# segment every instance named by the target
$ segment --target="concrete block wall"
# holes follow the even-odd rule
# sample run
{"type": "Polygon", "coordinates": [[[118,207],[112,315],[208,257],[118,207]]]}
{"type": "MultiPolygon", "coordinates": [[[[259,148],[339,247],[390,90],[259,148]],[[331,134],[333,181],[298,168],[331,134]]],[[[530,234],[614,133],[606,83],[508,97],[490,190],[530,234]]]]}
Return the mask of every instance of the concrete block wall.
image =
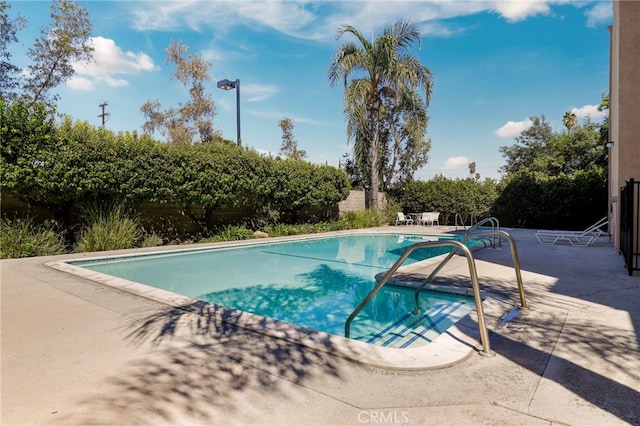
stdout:
{"type": "MultiPolygon", "coordinates": [[[[365,191],[352,190],[349,195],[347,199],[343,201],[338,204],[339,212],[340,216],[349,211],[353,212],[364,211],[366,210],[366,200],[365,191]]],[[[379,193],[381,207],[384,207],[386,203],[386,198],[384,193],[379,193]]]]}

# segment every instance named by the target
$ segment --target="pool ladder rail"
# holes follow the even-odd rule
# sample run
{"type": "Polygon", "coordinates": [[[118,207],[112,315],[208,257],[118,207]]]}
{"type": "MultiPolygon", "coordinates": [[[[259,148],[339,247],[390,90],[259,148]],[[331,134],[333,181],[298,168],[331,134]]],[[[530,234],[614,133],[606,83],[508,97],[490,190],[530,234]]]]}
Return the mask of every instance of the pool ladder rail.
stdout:
{"type": "MultiPolygon", "coordinates": [[[[465,231],[467,230],[467,226],[465,225],[465,221],[460,213],[456,213],[454,221],[455,226],[455,230],[458,230],[458,226],[461,226],[465,231]]],[[[474,213],[470,213],[469,216],[470,222],[469,226],[473,226],[477,221],[477,219],[474,213]]]]}
{"type": "Polygon", "coordinates": [[[525,297],[520,265],[515,242],[512,236],[505,231],[494,230],[465,236],[460,242],[451,240],[419,242],[408,247],[400,257],[376,285],[348,317],[345,324],[345,336],[349,338],[351,324],[353,320],[367,304],[389,280],[392,276],[414,251],[424,248],[452,246],[453,249],[414,292],[414,314],[419,313],[419,295],[421,291],[451,259],[458,251],[462,252],[467,260],[476,308],[482,349],[479,353],[484,356],[494,356],[495,354],[491,351],[488,333],[485,320],[475,262],[471,251],[465,244],[469,239],[481,237],[502,236],[509,240],[519,293],[521,308],[527,308],[525,297]]]}
{"type": "MultiPolygon", "coordinates": [[[[499,231],[500,227],[499,220],[494,217],[488,217],[474,224],[468,228],[467,230],[465,226],[465,235],[469,236],[481,228],[485,224],[491,224],[491,231],[499,231]]],[[[501,246],[502,242],[502,237],[499,233],[495,233],[492,235],[492,239],[487,239],[492,248],[496,248],[497,246],[501,246]],[[497,238],[497,244],[495,243],[497,238]]],[[[479,234],[474,234],[477,236],[479,234]]]]}

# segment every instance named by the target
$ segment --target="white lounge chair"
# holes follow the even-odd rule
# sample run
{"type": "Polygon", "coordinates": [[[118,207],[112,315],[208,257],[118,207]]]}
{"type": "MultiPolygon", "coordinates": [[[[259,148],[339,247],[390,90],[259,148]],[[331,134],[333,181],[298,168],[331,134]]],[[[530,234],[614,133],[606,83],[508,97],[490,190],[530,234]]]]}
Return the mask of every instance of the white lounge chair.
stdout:
{"type": "Polygon", "coordinates": [[[400,224],[408,225],[412,225],[414,223],[413,219],[405,216],[403,212],[398,212],[397,214],[396,223],[395,221],[396,226],[400,224]]]}
{"type": "Polygon", "coordinates": [[[538,240],[541,244],[554,244],[560,241],[566,241],[575,246],[587,246],[604,236],[609,236],[608,232],[602,230],[601,228],[608,224],[608,218],[604,217],[594,224],[582,231],[566,231],[544,230],[538,230],[535,235],[538,240]]]}

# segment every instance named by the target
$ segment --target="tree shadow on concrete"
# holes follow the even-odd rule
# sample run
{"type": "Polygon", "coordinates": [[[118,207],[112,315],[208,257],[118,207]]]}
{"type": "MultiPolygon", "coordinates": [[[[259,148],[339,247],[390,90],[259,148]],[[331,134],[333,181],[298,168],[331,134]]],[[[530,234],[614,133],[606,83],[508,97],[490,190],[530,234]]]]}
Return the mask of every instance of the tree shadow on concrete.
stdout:
{"type": "MultiPolygon", "coordinates": [[[[548,256],[532,255],[531,250],[541,250],[539,246],[530,243],[518,248],[524,279],[525,294],[530,308],[522,311],[522,316],[500,326],[490,334],[491,349],[515,363],[560,385],[577,396],[630,424],[640,424],[640,413],[637,408],[640,401],[640,393],[637,388],[640,381],[638,366],[640,323],[637,307],[640,302],[640,281],[635,278],[627,279],[622,268],[619,275],[611,275],[611,262],[617,260],[608,247],[562,247],[552,250],[548,256]],[[577,312],[585,308],[581,300],[608,306],[628,313],[628,319],[633,323],[633,331],[609,325],[607,318],[592,318],[580,315],[569,315],[569,311],[577,312]],[[586,270],[584,281],[579,283],[570,275],[577,267],[586,270]],[[553,317],[544,317],[555,311],[566,313],[553,317]],[[527,281],[527,274],[532,272],[541,276],[529,275],[534,282],[527,281]],[[554,298],[554,294],[572,297],[562,299],[554,298]],[[558,336],[558,340],[549,340],[550,335],[558,336]],[[549,270],[554,271],[553,277],[549,275],[549,270]]],[[[518,305],[516,278],[480,277],[481,290],[500,295],[518,305]]],[[[500,250],[481,250],[473,254],[475,259],[511,268],[513,263],[508,246],[500,250]]],[[[435,280],[461,287],[470,286],[468,278],[462,275],[435,280]]],[[[477,325],[459,329],[477,338],[477,325]]],[[[572,419],[556,419],[564,422],[572,419]]]]}
{"type": "MultiPolygon", "coordinates": [[[[610,307],[626,313],[633,326],[636,345],[640,346],[640,277],[627,276],[622,257],[615,253],[611,244],[601,244],[584,247],[567,245],[542,245],[537,242],[532,230],[516,230],[512,233],[518,236],[518,250],[523,273],[535,273],[547,278],[547,283],[541,284],[534,282],[534,290],[542,290],[541,299],[546,303],[554,303],[560,306],[572,303],[566,299],[560,300],[546,296],[556,294],[574,299],[574,309],[584,309],[579,304],[584,301],[610,307]]],[[[508,249],[499,250],[480,250],[475,255],[476,259],[510,267],[512,263],[508,249]]],[[[532,287],[525,281],[525,291],[532,287]]],[[[598,323],[606,323],[607,319],[603,319],[598,323]]],[[[538,297],[535,291],[533,297],[538,297]]]]}
{"type": "Polygon", "coordinates": [[[615,328],[599,326],[597,334],[589,323],[570,323],[560,309],[534,306],[531,311],[492,332],[490,337],[493,351],[542,377],[563,387],[577,397],[565,397],[561,394],[544,395],[544,390],[538,389],[533,401],[543,406],[530,408],[537,411],[530,414],[540,416],[545,404],[555,405],[555,412],[568,417],[549,419],[569,423],[576,421],[570,417],[573,409],[580,407],[580,398],[629,424],[640,424],[640,413],[637,408],[640,396],[637,386],[640,381],[640,374],[637,369],[637,361],[631,354],[636,350],[632,335],[615,328]],[[576,404],[573,408],[568,406],[563,410],[556,410],[559,404],[576,404]],[[598,358],[597,362],[591,363],[593,358],[598,358]]]}
{"type": "MultiPolygon", "coordinates": [[[[58,417],[55,421],[66,424],[181,424],[250,423],[265,405],[277,399],[288,400],[320,375],[342,380],[345,364],[328,355],[336,349],[333,341],[322,334],[311,334],[255,316],[249,323],[234,310],[203,302],[177,307],[157,307],[131,316],[123,328],[128,340],[140,349],[141,356],[114,373],[109,381],[77,404],[76,410],[58,417]],[[283,339],[272,338],[237,326],[241,323],[255,330],[269,328],[283,339]],[[317,350],[291,343],[304,337],[312,341],[317,350]]],[[[637,360],[628,357],[634,353],[634,338],[622,330],[582,321],[568,324],[566,314],[540,318],[548,299],[537,295],[531,309],[531,317],[524,315],[490,334],[492,350],[536,375],[555,382],[580,398],[631,424],[640,424],[637,409],[640,394],[632,385],[638,382],[637,360]],[[586,354],[605,358],[605,370],[591,368],[586,354]]],[[[491,279],[480,277],[482,289],[502,294],[507,299],[517,301],[515,278],[491,279]]],[[[469,288],[468,277],[454,275],[447,283],[469,288]]],[[[477,339],[477,323],[460,329],[477,339]]],[[[423,372],[422,376],[436,376],[447,372],[423,372]]],[[[561,310],[561,305],[551,304],[552,309],[561,310]]],[[[486,374],[499,375],[500,371],[487,371],[486,374]]],[[[505,265],[510,265],[510,257],[506,257],[505,265]]]]}
{"type": "MultiPolygon", "coordinates": [[[[142,349],[143,356],[113,375],[108,384],[79,403],[75,412],[61,416],[56,420],[62,423],[101,424],[209,424],[225,422],[222,417],[251,419],[252,410],[266,397],[270,400],[275,395],[284,400],[289,397],[281,385],[302,384],[312,376],[325,375],[340,378],[340,371],[335,359],[325,353],[238,327],[237,311],[204,302],[180,306],[156,308],[147,312],[139,312],[130,318],[124,327],[130,340],[142,349]]],[[[303,331],[291,331],[290,327],[278,327],[276,323],[262,324],[258,321],[252,325],[259,328],[263,326],[275,327],[283,339],[294,340],[303,337],[303,331]]],[[[305,337],[328,352],[333,351],[333,343],[328,339],[317,335],[305,337]]]]}

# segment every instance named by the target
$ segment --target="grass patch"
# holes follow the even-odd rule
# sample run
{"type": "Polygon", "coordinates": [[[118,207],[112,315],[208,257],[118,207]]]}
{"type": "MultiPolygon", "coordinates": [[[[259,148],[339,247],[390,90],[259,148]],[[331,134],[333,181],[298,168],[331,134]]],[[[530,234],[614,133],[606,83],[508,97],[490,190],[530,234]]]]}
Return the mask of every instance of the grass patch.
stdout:
{"type": "Polygon", "coordinates": [[[199,242],[209,242],[232,241],[236,241],[249,239],[253,238],[253,231],[244,227],[240,226],[228,226],[223,228],[213,236],[200,240],[199,242]]]}
{"type": "Polygon", "coordinates": [[[65,253],[66,248],[62,234],[56,231],[52,225],[36,225],[32,218],[20,219],[13,221],[3,217],[1,222],[0,235],[0,258],[17,258],[54,255],[65,253]]]}
{"type": "Polygon", "coordinates": [[[102,251],[133,248],[138,246],[142,239],[142,233],[138,220],[133,216],[129,214],[123,206],[118,205],[107,208],[96,205],[92,205],[82,211],[86,220],[86,224],[80,231],[76,246],[76,252],[83,252],[102,251]]]}
{"type": "Polygon", "coordinates": [[[162,246],[164,243],[164,239],[155,233],[150,234],[152,235],[146,235],[143,240],[142,243],[142,247],[151,247],[162,246]]]}
{"type": "Polygon", "coordinates": [[[367,210],[360,212],[346,212],[342,219],[345,223],[345,229],[359,229],[382,226],[387,223],[384,212],[380,212],[376,210],[367,210]]]}

